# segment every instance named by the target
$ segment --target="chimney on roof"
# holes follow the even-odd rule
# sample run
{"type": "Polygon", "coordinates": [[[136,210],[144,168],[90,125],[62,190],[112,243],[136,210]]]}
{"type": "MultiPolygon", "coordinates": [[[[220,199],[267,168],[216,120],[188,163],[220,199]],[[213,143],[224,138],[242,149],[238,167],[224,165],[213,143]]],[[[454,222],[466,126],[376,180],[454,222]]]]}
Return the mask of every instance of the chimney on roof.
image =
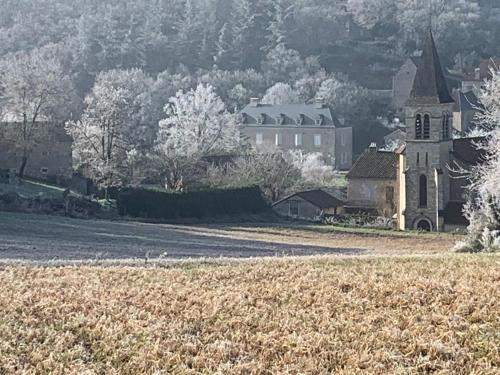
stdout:
{"type": "Polygon", "coordinates": [[[260,98],[254,97],[250,99],[250,106],[253,107],[259,107],[260,103],[260,98]]]}
{"type": "Polygon", "coordinates": [[[477,80],[480,80],[481,78],[481,69],[479,68],[475,68],[474,74],[474,78],[477,80]]]}
{"type": "Polygon", "coordinates": [[[372,152],[376,152],[378,149],[377,144],[374,142],[372,142],[369,147],[369,151],[372,152]]]}
{"type": "Polygon", "coordinates": [[[319,109],[323,109],[325,106],[325,99],[322,97],[317,97],[315,100],[314,104],[314,108],[319,109]]]}

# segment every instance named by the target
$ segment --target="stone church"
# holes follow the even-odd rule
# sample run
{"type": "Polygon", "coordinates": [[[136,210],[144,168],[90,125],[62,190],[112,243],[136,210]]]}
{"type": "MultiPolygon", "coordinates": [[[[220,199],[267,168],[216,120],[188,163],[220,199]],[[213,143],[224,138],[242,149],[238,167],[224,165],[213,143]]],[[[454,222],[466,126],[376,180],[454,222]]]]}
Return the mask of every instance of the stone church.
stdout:
{"type": "Polygon", "coordinates": [[[427,231],[451,231],[465,228],[468,224],[462,212],[466,197],[467,180],[455,171],[461,168],[467,169],[481,162],[483,156],[476,146],[481,142],[482,138],[469,138],[453,139],[453,110],[455,103],[448,88],[431,31],[426,38],[421,60],[418,65],[410,96],[405,104],[406,144],[395,152],[378,150],[373,144],[356,162],[347,176],[349,182],[347,212],[371,212],[378,211],[378,215],[391,216],[397,220],[398,229],[417,229],[427,231]],[[385,207],[384,213],[379,210],[381,206],[385,207]],[[370,191],[369,197],[365,192],[370,191]]]}
{"type": "Polygon", "coordinates": [[[479,162],[481,158],[480,152],[474,147],[474,143],[481,141],[468,138],[454,140],[452,136],[452,117],[454,101],[448,88],[432,34],[430,31],[425,43],[421,62],[418,67],[410,97],[405,106],[407,134],[404,156],[403,170],[399,171],[401,181],[405,183],[400,199],[399,225],[401,229],[418,229],[432,231],[447,231],[466,224],[461,211],[465,200],[465,187],[467,182],[453,171],[460,167],[468,167],[479,162]]]}

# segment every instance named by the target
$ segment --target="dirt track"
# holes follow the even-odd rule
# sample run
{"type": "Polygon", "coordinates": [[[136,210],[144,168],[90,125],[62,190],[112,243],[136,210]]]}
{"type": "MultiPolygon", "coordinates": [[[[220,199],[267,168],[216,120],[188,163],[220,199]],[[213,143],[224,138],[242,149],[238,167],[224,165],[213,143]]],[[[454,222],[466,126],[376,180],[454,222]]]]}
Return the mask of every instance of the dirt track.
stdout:
{"type": "Polygon", "coordinates": [[[327,254],[356,256],[361,255],[423,253],[432,253],[446,251],[453,245],[449,237],[395,238],[388,236],[366,235],[333,232],[327,233],[291,226],[274,227],[268,224],[257,226],[233,226],[229,225],[201,226],[160,225],[131,222],[114,222],[70,219],[55,217],[6,213],[2,212],[0,216],[0,261],[12,260],[42,262],[58,260],[63,261],[106,259],[112,260],[151,259],[165,258],[170,259],[205,258],[249,258],[253,257],[322,255],[327,254]]]}

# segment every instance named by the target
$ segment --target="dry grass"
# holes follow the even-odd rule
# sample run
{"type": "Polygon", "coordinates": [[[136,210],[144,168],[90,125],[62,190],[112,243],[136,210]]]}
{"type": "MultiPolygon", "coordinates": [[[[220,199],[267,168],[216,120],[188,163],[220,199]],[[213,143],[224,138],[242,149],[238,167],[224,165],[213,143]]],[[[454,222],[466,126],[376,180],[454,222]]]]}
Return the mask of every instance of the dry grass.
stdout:
{"type": "Polygon", "coordinates": [[[498,374],[500,369],[500,256],[441,255],[433,257],[352,259],[319,258],[257,261],[230,265],[194,265],[177,268],[110,268],[76,267],[52,268],[8,267],[0,269],[0,374],[41,374],[330,374],[403,374],[426,373],[449,374],[498,374]]]}

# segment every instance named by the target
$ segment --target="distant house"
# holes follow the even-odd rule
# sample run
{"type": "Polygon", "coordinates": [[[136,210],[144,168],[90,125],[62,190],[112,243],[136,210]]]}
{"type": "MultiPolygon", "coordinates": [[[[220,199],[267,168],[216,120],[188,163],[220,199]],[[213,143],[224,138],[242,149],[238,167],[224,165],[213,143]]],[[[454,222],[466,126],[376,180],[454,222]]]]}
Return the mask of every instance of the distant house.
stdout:
{"type": "Polygon", "coordinates": [[[472,91],[477,95],[483,86],[484,88],[484,83],[492,78],[491,71],[494,70],[498,70],[500,67],[500,58],[493,57],[488,59],[483,59],[476,68],[468,71],[462,74],[462,82],[461,91],[465,93],[472,91]]]}
{"type": "Polygon", "coordinates": [[[334,215],[342,213],[343,211],[344,202],[329,194],[322,190],[311,190],[293,194],[273,204],[273,209],[279,214],[283,216],[308,220],[314,220],[324,215],[334,215]]]}
{"type": "Polygon", "coordinates": [[[384,141],[386,146],[393,145],[403,145],[406,139],[406,132],[404,127],[399,127],[384,137],[384,141]]]}
{"type": "MultiPolygon", "coordinates": [[[[63,180],[69,181],[72,177],[73,171],[72,140],[65,130],[63,125],[54,125],[47,122],[39,122],[38,127],[37,136],[26,166],[25,175],[28,176],[42,179],[63,180]]],[[[0,168],[7,169],[13,172],[17,173],[20,167],[22,158],[22,149],[16,142],[15,132],[20,123],[16,122],[0,122],[0,168]]]]}
{"type": "Polygon", "coordinates": [[[400,158],[399,152],[395,152],[378,150],[376,144],[372,144],[357,160],[347,175],[348,184],[347,201],[345,205],[345,210],[347,214],[358,214],[362,213],[377,216],[383,216],[391,218],[397,213],[397,197],[399,196],[400,184],[398,173],[400,158]]]}
{"type": "Polygon", "coordinates": [[[454,94],[455,104],[453,110],[453,128],[457,131],[461,133],[467,133],[470,129],[474,127],[475,118],[478,113],[483,107],[479,100],[473,91],[465,92],[459,91],[454,94]]]}
{"type": "Polygon", "coordinates": [[[413,81],[415,77],[417,69],[418,64],[420,59],[419,57],[412,57],[407,59],[404,63],[396,73],[393,78],[393,106],[399,114],[402,112],[406,101],[408,100],[413,85],[413,81]]]}
{"type": "Polygon", "coordinates": [[[256,149],[274,146],[284,150],[300,150],[306,153],[321,153],[326,163],[332,165],[339,170],[348,170],[352,165],[353,139],[351,127],[344,127],[334,114],[332,109],[319,100],[314,104],[267,105],[260,103],[259,99],[252,99],[251,103],[240,112],[242,124],[241,132],[256,149]]]}

